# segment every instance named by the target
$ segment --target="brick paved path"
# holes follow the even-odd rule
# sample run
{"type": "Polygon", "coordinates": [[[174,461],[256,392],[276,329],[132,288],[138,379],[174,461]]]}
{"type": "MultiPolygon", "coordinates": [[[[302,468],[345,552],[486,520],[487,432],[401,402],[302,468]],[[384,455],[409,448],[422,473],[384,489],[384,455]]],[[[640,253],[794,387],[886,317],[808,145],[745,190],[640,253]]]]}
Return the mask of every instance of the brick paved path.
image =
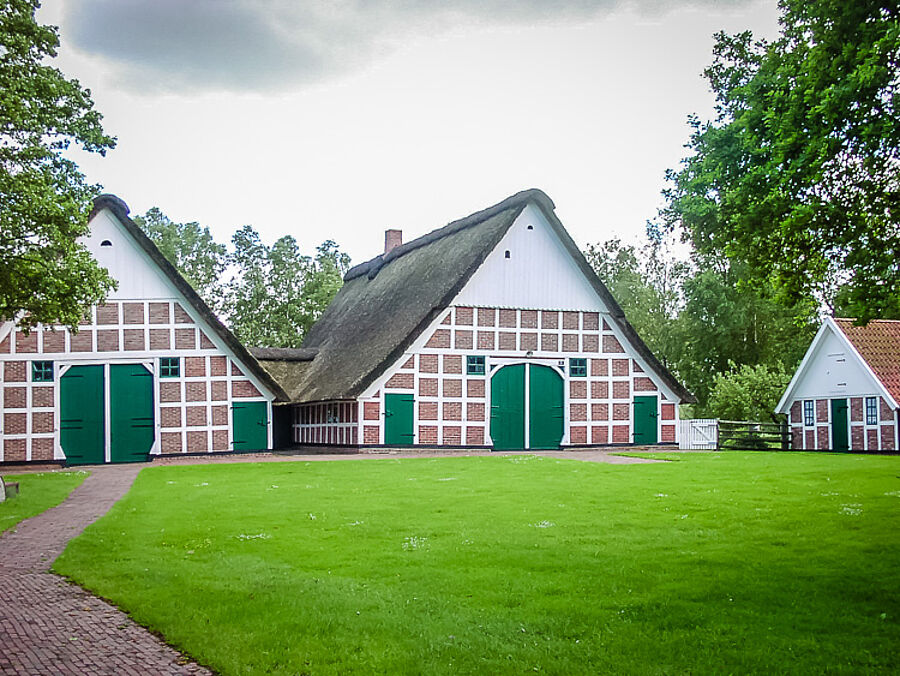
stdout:
{"type": "Polygon", "coordinates": [[[60,505],[23,522],[0,538],[0,674],[74,674],[81,675],[209,674],[207,670],[188,660],[131,620],[121,611],[49,571],[50,564],[62,551],[69,540],[102,515],[129,489],[142,465],[118,465],[93,469],[91,475],[60,505]]]}

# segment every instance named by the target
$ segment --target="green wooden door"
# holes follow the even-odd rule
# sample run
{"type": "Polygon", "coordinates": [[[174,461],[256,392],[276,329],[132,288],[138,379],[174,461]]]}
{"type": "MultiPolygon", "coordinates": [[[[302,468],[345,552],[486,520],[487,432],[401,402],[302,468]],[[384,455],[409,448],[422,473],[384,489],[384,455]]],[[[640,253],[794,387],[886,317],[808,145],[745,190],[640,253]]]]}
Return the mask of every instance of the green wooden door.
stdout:
{"type": "Polygon", "coordinates": [[[236,451],[264,450],[268,448],[268,403],[263,401],[234,401],[232,405],[233,447],[236,451]]]}
{"type": "Polygon", "coordinates": [[[414,436],[414,395],[410,394],[385,394],[385,445],[399,445],[404,446],[413,444],[414,436]]]}
{"type": "Polygon", "coordinates": [[[70,366],[60,378],[60,442],[69,464],[99,464],[105,461],[104,369],[103,365],[70,366]]]}
{"type": "Polygon", "coordinates": [[[491,404],[490,431],[494,450],[513,450],[525,448],[525,364],[517,364],[500,368],[491,378],[491,404]]]}
{"type": "Polygon", "coordinates": [[[634,443],[638,445],[645,445],[656,444],[658,441],[658,415],[657,396],[634,396],[634,443]]]}
{"type": "Polygon", "coordinates": [[[848,407],[846,399],[831,399],[832,433],[832,448],[836,451],[847,451],[849,448],[848,435],[848,417],[847,413],[848,407]]]}
{"type": "Polygon", "coordinates": [[[140,462],[147,461],[155,436],[154,402],[153,393],[153,376],[142,364],[112,364],[110,368],[109,384],[110,390],[110,462],[140,462]]]}
{"type": "Polygon", "coordinates": [[[564,383],[559,374],[550,367],[539,365],[529,365],[529,449],[558,449],[564,432],[564,383]]]}

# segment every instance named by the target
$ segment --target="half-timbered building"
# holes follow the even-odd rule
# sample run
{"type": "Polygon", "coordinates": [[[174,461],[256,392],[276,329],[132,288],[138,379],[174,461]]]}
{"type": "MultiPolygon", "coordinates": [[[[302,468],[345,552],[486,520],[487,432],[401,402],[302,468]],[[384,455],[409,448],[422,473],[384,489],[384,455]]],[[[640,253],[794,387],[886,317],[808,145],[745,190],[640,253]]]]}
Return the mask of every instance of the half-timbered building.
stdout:
{"type": "Polygon", "coordinates": [[[157,455],[262,449],[272,448],[272,402],[287,399],[286,393],[207,307],[205,303],[129,217],[126,204],[113,195],[96,198],[85,245],[100,265],[108,269],[119,285],[104,304],[92,308],[75,332],[61,326],[40,326],[26,334],[8,320],[0,328],[0,463],[61,461],[70,464],[141,461],[157,455]]]}
{"type": "Polygon", "coordinates": [[[789,416],[793,449],[848,451],[895,451],[898,447],[898,413],[900,398],[900,321],[886,320],[872,320],[865,326],[856,326],[853,319],[835,319],[828,317],[824,321],[779,403],[775,412],[789,416]]]}
{"type": "Polygon", "coordinates": [[[693,399],[644,344],[556,216],[552,200],[539,190],[528,190],[405,244],[396,230],[386,232],[384,253],[349,270],[342,288],[298,350],[259,350],[255,354],[290,396],[292,439],[298,445],[487,447],[495,449],[548,449],[587,445],[675,443],[678,433],[678,404],[693,399]]]}

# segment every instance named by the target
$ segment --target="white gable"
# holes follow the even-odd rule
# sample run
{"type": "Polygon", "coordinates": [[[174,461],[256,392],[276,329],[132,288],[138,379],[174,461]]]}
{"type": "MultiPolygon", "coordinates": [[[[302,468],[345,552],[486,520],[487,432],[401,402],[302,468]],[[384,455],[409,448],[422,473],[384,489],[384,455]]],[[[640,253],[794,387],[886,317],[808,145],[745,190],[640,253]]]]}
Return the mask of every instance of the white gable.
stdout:
{"type": "Polygon", "coordinates": [[[490,307],[595,311],[608,312],[607,308],[552,229],[540,209],[530,203],[522,212],[493,251],[488,256],[454,301],[453,305],[466,305],[490,307]]]}
{"type": "Polygon", "coordinates": [[[811,345],[780,402],[776,412],[786,413],[791,403],[797,399],[838,398],[881,395],[893,400],[841,331],[830,319],[826,319],[811,345]]]}
{"type": "Polygon", "coordinates": [[[171,282],[108,209],[103,209],[90,221],[90,232],[83,242],[97,262],[109,271],[113,278],[118,281],[118,288],[109,295],[109,300],[126,299],[165,299],[182,297],[171,282]]]}

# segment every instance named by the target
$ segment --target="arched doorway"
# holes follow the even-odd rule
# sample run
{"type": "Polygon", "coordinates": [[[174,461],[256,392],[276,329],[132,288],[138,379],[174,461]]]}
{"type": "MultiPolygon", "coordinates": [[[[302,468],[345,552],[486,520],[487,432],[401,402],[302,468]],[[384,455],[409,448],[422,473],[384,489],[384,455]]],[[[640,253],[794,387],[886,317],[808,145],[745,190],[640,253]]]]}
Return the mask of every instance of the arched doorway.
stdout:
{"type": "Polygon", "coordinates": [[[491,407],[490,432],[495,450],[536,449],[558,449],[564,433],[564,383],[562,377],[551,367],[535,364],[514,364],[499,368],[491,379],[491,407]]]}

